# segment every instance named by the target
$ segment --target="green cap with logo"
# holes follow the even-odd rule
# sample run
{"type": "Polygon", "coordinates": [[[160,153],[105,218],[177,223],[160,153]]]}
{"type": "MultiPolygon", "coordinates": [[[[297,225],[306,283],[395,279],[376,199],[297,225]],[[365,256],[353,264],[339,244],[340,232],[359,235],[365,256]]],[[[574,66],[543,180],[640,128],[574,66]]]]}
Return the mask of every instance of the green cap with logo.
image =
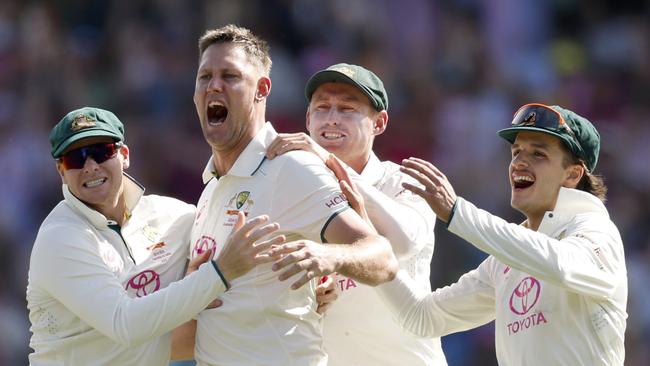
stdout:
{"type": "Polygon", "coordinates": [[[103,136],[112,138],[116,141],[124,141],[124,127],[121,121],[110,111],[92,107],[85,107],[70,112],[58,122],[50,132],[49,139],[51,146],[51,154],[57,160],[70,145],[79,140],[90,137],[103,136]]]}
{"type": "Polygon", "coordinates": [[[319,86],[325,83],[332,82],[343,82],[357,87],[369,98],[372,105],[377,111],[388,110],[388,97],[382,81],[377,75],[361,66],[343,63],[339,63],[331,66],[324,70],[319,71],[312,76],[306,83],[305,94],[309,103],[313,94],[319,86]]]}
{"type": "Polygon", "coordinates": [[[498,131],[498,135],[505,139],[511,143],[515,141],[517,134],[522,131],[533,131],[546,133],[558,137],[569,149],[578,158],[584,160],[586,167],[589,172],[593,172],[597,164],[599,155],[600,145],[600,135],[596,129],[590,121],[570,110],[557,106],[548,106],[558,112],[568,126],[570,130],[561,128],[543,127],[534,124],[536,123],[518,125],[498,131]]]}

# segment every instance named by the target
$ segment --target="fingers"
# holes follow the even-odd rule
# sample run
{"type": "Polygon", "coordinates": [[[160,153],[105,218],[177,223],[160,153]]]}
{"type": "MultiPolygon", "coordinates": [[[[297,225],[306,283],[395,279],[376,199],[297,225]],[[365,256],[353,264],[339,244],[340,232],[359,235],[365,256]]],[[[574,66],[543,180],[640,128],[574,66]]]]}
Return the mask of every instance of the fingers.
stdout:
{"type": "Polygon", "coordinates": [[[401,166],[400,171],[410,176],[416,180],[420,183],[427,189],[432,189],[435,187],[435,183],[432,180],[432,179],[427,176],[419,171],[415,169],[403,166],[401,166]]]}
{"type": "Polygon", "coordinates": [[[283,272],[277,277],[282,281],[283,281],[304,270],[308,268],[310,263],[304,256],[301,252],[296,252],[284,256],[281,260],[274,263],[271,270],[278,271],[284,268],[288,268],[283,272]]]}
{"type": "Polygon", "coordinates": [[[244,212],[242,211],[238,211],[237,216],[237,220],[231,232],[235,232],[241,229],[244,225],[246,217],[244,212]]]}
{"type": "Polygon", "coordinates": [[[251,231],[245,234],[245,236],[248,240],[248,242],[255,242],[267,235],[277,231],[281,226],[277,223],[273,223],[252,229],[251,231]]]}
{"type": "Polygon", "coordinates": [[[292,133],[290,134],[279,134],[273,142],[268,146],[266,155],[268,159],[272,159],[277,156],[285,153],[292,150],[305,150],[309,151],[309,138],[306,134],[302,133],[292,133]]]}
{"type": "Polygon", "coordinates": [[[283,243],[287,238],[283,235],[279,235],[281,236],[276,236],[271,239],[261,242],[255,245],[253,249],[255,255],[254,260],[256,264],[266,263],[274,261],[278,259],[276,256],[271,256],[268,252],[269,248],[283,243]]]}
{"type": "Polygon", "coordinates": [[[188,275],[198,269],[200,265],[208,261],[212,258],[213,254],[213,249],[210,249],[200,254],[191,260],[190,261],[187,268],[185,276],[186,275],[188,275]]]}
{"type": "MultiPolygon", "coordinates": [[[[285,255],[296,251],[304,247],[306,245],[301,241],[294,241],[292,242],[286,243],[277,247],[269,249],[268,254],[272,256],[285,255]]],[[[278,261],[278,266],[276,270],[285,267],[280,265],[278,261]]],[[[276,268],[275,264],[273,267],[276,268]]]]}
{"type": "MultiPolygon", "coordinates": [[[[316,276],[317,275],[310,271],[308,271],[296,281],[291,285],[291,289],[294,290],[298,289],[307,283],[312,279],[316,277],[316,276]]],[[[288,278],[291,276],[287,277],[288,278]]]]}
{"type": "Polygon", "coordinates": [[[206,308],[207,309],[212,309],[220,307],[223,305],[223,301],[217,298],[218,299],[213,300],[206,308]]]}
{"type": "Polygon", "coordinates": [[[352,183],[350,178],[341,160],[337,158],[334,154],[329,154],[329,155],[325,162],[327,167],[332,170],[335,175],[339,181],[344,181],[351,185],[352,183]]]}
{"type": "Polygon", "coordinates": [[[316,311],[318,314],[322,315],[328,311],[332,304],[333,303],[328,303],[324,304],[319,304],[316,311]]]}
{"type": "Polygon", "coordinates": [[[339,183],[343,194],[345,195],[348,200],[348,202],[351,206],[357,213],[361,215],[360,211],[362,204],[361,197],[346,181],[342,180],[339,183]]]}
{"type": "Polygon", "coordinates": [[[316,295],[324,295],[329,292],[335,290],[335,286],[334,277],[332,276],[323,276],[320,280],[315,290],[316,295]]]}
{"type": "Polygon", "coordinates": [[[405,182],[406,183],[402,183],[402,187],[421,197],[426,199],[427,194],[429,193],[427,191],[419,187],[405,182]]]}
{"type": "Polygon", "coordinates": [[[416,158],[411,158],[402,160],[402,166],[408,168],[412,169],[427,177],[432,181],[437,184],[442,179],[446,179],[443,173],[429,162],[416,158]]]}

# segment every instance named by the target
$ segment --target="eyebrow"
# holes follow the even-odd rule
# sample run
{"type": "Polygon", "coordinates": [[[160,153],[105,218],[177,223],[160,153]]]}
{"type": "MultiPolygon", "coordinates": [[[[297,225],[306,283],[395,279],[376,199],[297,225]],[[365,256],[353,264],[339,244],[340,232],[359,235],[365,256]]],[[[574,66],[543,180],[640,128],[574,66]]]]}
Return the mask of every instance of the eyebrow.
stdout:
{"type": "MultiPolygon", "coordinates": [[[[547,150],[551,147],[550,146],[548,143],[542,142],[531,142],[530,145],[535,148],[539,148],[547,150]]],[[[514,143],[511,145],[511,149],[515,148],[520,146],[520,144],[514,143]]]]}
{"type": "Polygon", "coordinates": [[[328,99],[330,96],[345,95],[342,97],[342,101],[347,102],[348,102],[362,101],[362,99],[355,95],[343,92],[325,92],[315,97],[317,98],[313,99],[316,101],[320,101],[328,99]]]}

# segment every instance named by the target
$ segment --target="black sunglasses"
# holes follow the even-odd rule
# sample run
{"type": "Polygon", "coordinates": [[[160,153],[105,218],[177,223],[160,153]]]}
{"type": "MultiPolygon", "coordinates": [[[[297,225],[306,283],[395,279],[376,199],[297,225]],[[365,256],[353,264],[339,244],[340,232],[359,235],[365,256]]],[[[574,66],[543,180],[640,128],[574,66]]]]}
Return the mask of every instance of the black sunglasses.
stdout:
{"type": "Polygon", "coordinates": [[[99,143],[82,147],[68,152],[62,156],[59,160],[63,165],[65,169],[82,169],[84,166],[87,158],[91,157],[98,165],[116,156],[119,149],[123,144],[119,142],[112,142],[110,143],[99,143]]]}

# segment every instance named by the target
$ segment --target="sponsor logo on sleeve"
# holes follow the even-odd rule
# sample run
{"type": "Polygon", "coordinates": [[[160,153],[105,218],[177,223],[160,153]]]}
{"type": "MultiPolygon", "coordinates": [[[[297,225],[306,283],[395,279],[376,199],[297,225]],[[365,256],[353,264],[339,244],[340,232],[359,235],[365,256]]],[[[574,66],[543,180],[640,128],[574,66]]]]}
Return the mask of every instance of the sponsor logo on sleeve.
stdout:
{"type": "Polygon", "coordinates": [[[160,277],[158,273],[152,270],[144,270],[131,278],[127,283],[125,289],[130,292],[134,291],[136,297],[142,297],[152,293],[156,291],[160,288],[160,277]]]}
{"type": "Polygon", "coordinates": [[[511,312],[519,316],[519,319],[506,325],[509,336],[538,325],[548,323],[542,311],[534,312],[529,315],[528,314],[538,302],[541,292],[541,283],[535,278],[530,276],[525,278],[516,286],[511,295],[509,301],[509,307],[511,312]]]}
{"type": "Polygon", "coordinates": [[[342,204],[347,203],[347,199],[343,193],[340,193],[325,202],[325,206],[329,209],[330,208],[336,207],[342,204]]]}

